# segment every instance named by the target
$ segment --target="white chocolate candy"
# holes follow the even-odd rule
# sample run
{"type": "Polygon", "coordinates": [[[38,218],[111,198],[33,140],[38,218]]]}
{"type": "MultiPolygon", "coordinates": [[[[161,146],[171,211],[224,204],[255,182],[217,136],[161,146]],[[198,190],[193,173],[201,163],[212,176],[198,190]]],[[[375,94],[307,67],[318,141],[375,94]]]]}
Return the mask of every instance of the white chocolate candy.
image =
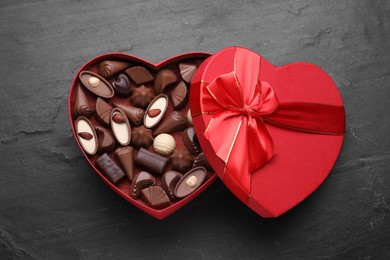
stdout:
{"type": "Polygon", "coordinates": [[[100,79],[96,77],[91,76],[88,80],[88,83],[93,87],[97,87],[99,85],[100,81],[100,79]]]}
{"type": "Polygon", "coordinates": [[[187,115],[187,119],[190,124],[193,125],[193,122],[190,110],[188,110],[187,115]]]}
{"type": "Polygon", "coordinates": [[[128,119],[122,110],[118,108],[114,108],[111,113],[111,121],[110,119],[112,131],[116,139],[122,146],[126,146],[130,143],[131,139],[131,128],[128,119]],[[124,122],[116,122],[113,119],[116,114],[120,114],[124,120],[124,122]]]}
{"type": "Polygon", "coordinates": [[[163,134],[158,135],[154,140],[153,143],[153,147],[156,152],[164,156],[168,156],[171,155],[176,147],[176,143],[174,139],[171,135],[163,133],[163,134]]]}
{"type": "Polygon", "coordinates": [[[190,187],[192,188],[196,186],[197,184],[197,177],[195,176],[191,176],[186,180],[186,184],[190,187]]]}
{"type": "Polygon", "coordinates": [[[153,99],[146,110],[144,117],[144,126],[147,128],[152,128],[158,124],[160,122],[164,115],[167,109],[168,105],[168,96],[165,94],[160,94],[153,99]],[[160,113],[153,117],[149,115],[149,111],[153,111],[151,110],[160,110],[160,113]]]}
{"type": "Polygon", "coordinates": [[[91,155],[95,154],[97,152],[98,144],[96,136],[96,133],[92,125],[86,117],[82,116],[77,119],[76,124],[76,132],[80,143],[85,152],[91,155]],[[89,139],[82,138],[83,133],[84,134],[88,134],[92,137],[89,139]]]}

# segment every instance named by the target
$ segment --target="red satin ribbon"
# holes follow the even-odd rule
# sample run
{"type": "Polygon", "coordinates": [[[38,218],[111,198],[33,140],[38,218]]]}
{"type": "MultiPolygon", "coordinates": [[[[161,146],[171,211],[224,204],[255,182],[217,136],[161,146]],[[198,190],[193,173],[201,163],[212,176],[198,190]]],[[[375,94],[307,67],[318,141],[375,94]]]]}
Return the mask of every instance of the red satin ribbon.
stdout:
{"type": "Polygon", "coordinates": [[[207,90],[211,97],[204,102],[203,113],[213,114],[205,131],[204,135],[209,141],[218,157],[225,162],[225,173],[238,180],[246,190],[250,191],[250,173],[266,164],[276,154],[272,139],[266,128],[265,123],[292,130],[316,134],[339,135],[344,134],[345,122],[344,106],[302,102],[279,103],[276,93],[268,83],[259,80],[261,57],[255,57],[251,56],[244,59],[235,59],[234,71],[219,76],[206,86],[207,90]]]}

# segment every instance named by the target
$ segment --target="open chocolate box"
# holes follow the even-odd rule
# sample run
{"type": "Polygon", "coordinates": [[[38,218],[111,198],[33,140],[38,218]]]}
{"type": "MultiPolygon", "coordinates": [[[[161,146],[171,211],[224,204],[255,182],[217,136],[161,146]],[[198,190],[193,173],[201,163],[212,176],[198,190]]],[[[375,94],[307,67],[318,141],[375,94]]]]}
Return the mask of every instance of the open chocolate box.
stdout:
{"type": "Polygon", "coordinates": [[[86,63],[75,76],[69,96],[69,114],[73,132],[79,146],[95,171],[111,189],[131,203],[159,220],[179,209],[206,189],[218,176],[231,191],[246,205],[263,217],[277,217],[292,208],[316,190],[329,174],[341,149],[345,128],[345,115],[342,99],[334,82],[322,69],[310,63],[298,62],[276,67],[255,52],[239,47],[230,47],[211,55],[204,53],[189,53],[173,57],[156,64],[122,53],[111,53],[99,56],[86,63]]]}

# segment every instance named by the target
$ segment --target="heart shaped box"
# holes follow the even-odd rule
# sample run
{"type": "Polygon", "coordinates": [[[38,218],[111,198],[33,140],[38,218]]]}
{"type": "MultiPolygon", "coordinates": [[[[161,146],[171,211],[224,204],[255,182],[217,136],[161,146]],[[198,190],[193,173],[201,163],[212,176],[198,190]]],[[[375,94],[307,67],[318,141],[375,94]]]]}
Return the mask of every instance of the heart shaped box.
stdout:
{"type": "MultiPolygon", "coordinates": [[[[77,73],[72,83],[68,100],[68,112],[73,134],[79,147],[87,160],[96,173],[107,185],[110,188],[123,198],[148,214],[158,219],[162,219],[166,217],[179,209],[196,197],[215,181],[217,176],[213,174],[207,178],[197,190],[188,196],[163,209],[154,209],[146,205],[139,200],[129,196],[130,192],[130,184],[127,180],[116,186],[111,183],[101,172],[100,170],[95,167],[95,163],[99,155],[87,155],[83,149],[79,141],[76,137],[75,120],[72,116],[73,101],[74,103],[76,89],[80,83],[79,78],[80,71],[88,71],[97,72],[97,63],[106,60],[116,60],[127,61],[134,65],[140,65],[144,66],[154,73],[161,68],[177,63],[183,60],[199,59],[203,60],[211,54],[200,52],[193,52],[175,56],[155,64],[134,56],[122,53],[115,52],[113,53],[108,53],[94,58],[83,65],[77,73]]],[[[95,96],[87,91],[85,91],[89,100],[96,100],[95,96]]],[[[91,121],[96,123],[96,120],[92,118],[91,121]]]]}
{"type": "MultiPolygon", "coordinates": [[[[195,130],[206,157],[217,174],[228,188],[244,203],[258,214],[264,217],[276,217],[284,213],[296,205],[312,193],[324,180],[331,170],[337,158],[343,142],[345,123],[345,116],[342,99],[336,86],[330,77],[320,68],[312,64],[299,62],[277,67],[273,65],[256,53],[247,49],[238,47],[230,47],[220,51],[206,59],[198,69],[193,79],[190,90],[190,107],[193,119],[195,130]],[[238,144],[231,146],[227,157],[217,156],[217,152],[205,136],[205,132],[210,129],[212,116],[208,110],[206,103],[213,99],[217,101],[224,99],[230,102],[234,97],[221,96],[216,98],[210,89],[207,89],[219,76],[230,73],[236,69],[236,65],[242,66],[241,70],[248,77],[254,73],[259,81],[268,83],[276,94],[279,102],[302,102],[326,104],[339,107],[337,120],[331,120],[338,122],[340,131],[338,135],[310,133],[285,128],[266,123],[265,127],[272,139],[275,150],[275,154],[266,164],[249,174],[237,172],[233,173],[239,178],[234,178],[224,174],[226,164],[221,158],[229,158],[230,154],[238,144]],[[259,59],[259,67],[249,67],[248,61],[259,59]],[[235,60],[238,53],[247,59],[237,65],[235,60]],[[249,187],[245,188],[244,177],[249,176],[249,187]]],[[[229,130],[223,126],[218,126],[217,131],[222,131],[222,136],[227,137],[229,130]]],[[[223,138],[219,138],[219,143],[224,142],[223,138]]],[[[249,87],[241,84],[242,89],[249,87]]],[[[237,130],[235,138],[240,136],[237,130]]],[[[233,79],[232,88],[236,84],[233,79]]],[[[236,75],[234,80],[238,82],[236,75]]]]}

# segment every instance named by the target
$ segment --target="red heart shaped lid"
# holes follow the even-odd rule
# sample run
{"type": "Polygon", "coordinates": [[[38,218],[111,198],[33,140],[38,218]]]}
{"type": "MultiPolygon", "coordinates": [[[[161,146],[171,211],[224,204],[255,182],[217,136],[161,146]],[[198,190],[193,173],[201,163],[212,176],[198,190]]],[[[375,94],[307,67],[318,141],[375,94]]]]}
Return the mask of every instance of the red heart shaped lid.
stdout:
{"type": "Polygon", "coordinates": [[[205,155],[215,171],[229,189],[243,202],[263,217],[276,217],[291,209],[314,191],[325,180],[332,168],[340,151],[344,135],[345,117],[343,102],[336,86],[330,77],[320,68],[312,64],[299,62],[277,67],[256,53],[247,49],[238,47],[230,47],[220,51],[208,58],[200,65],[193,78],[190,90],[190,108],[196,133],[205,155]]]}

